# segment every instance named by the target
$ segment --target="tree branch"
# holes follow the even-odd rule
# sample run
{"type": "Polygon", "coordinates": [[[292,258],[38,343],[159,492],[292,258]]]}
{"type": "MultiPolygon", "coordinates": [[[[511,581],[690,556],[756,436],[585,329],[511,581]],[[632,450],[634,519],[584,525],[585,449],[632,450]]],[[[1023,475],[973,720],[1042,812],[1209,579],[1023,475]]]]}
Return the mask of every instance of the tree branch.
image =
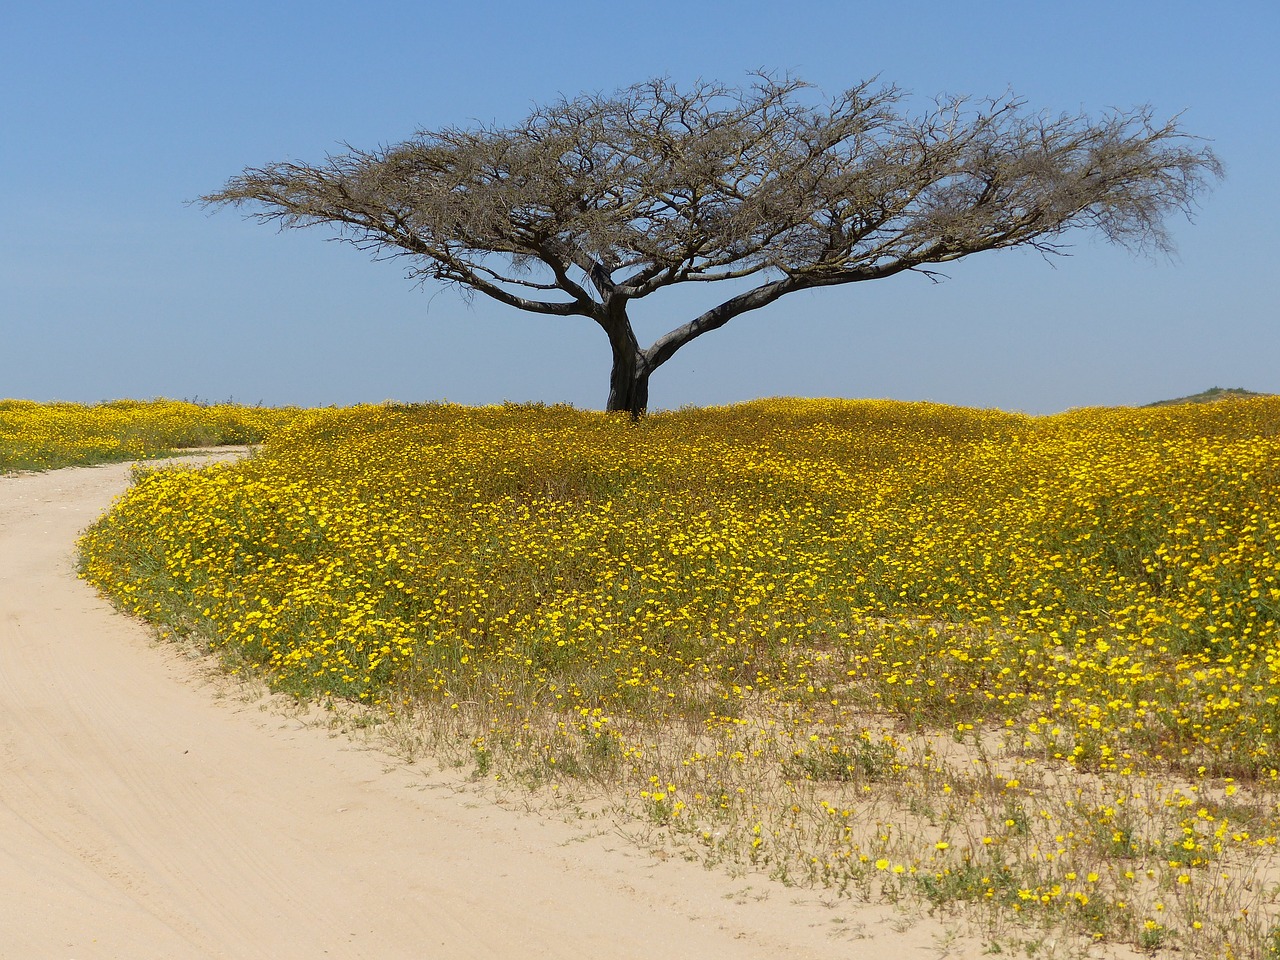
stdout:
{"type": "Polygon", "coordinates": [[[760,277],[760,283],[658,339],[644,354],[635,376],[647,375],[686,343],[794,290],[881,278],[908,270],[939,278],[931,267],[987,250],[1026,246],[1048,255],[1062,252],[1066,233],[1087,228],[1135,251],[1172,248],[1165,221],[1171,212],[1191,213],[1197,197],[1223,170],[1214,152],[1181,130],[1176,118],[1159,124],[1148,106],[1101,116],[1031,113],[1012,95],[985,101],[943,97],[921,115],[905,114],[899,89],[866,81],[823,103],[799,79],[758,74],[742,89],[703,82],[683,91],[663,77],[606,95],[588,95],[540,106],[516,126],[423,130],[402,143],[368,152],[353,149],[315,165],[288,162],[248,169],[202,201],[207,205],[249,205],[255,218],[287,229],[326,224],[359,249],[418,260],[410,275],[456,283],[521,310],[553,316],[590,315],[608,332],[618,357],[634,347],[626,304],[673,285],[760,277]],[[522,295],[563,293],[565,302],[522,295]],[[510,271],[493,262],[494,256],[511,257],[510,271]]]}

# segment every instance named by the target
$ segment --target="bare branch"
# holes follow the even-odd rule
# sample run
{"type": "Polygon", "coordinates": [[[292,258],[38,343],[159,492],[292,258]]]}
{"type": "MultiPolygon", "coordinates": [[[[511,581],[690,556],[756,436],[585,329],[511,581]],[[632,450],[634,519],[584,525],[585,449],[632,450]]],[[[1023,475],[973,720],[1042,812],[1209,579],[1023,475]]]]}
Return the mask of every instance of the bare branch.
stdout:
{"type": "Polygon", "coordinates": [[[874,279],[909,270],[939,280],[935,267],[982,251],[1024,246],[1050,257],[1062,253],[1069,233],[1084,228],[1138,252],[1171,250],[1168,215],[1186,213],[1223,168],[1211,150],[1179,128],[1178,117],[1161,123],[1149,107],[1090,116],[1031,112],[1012,94],[982,102],[946,97],[919,115],[907,114],[898,88],[865,81],[824,102],[797,78],[759,73],[743,88],[703,82],[684,89],[661,77],[606,95],[587,95],[540,106],[516,126],[422,130],[405,142],[367,152],[351,148],[316,165],[288,162],[248,169],[202,200],[207,205],[247,205],[253,218],[289,229],[329,224],[341,240],[380,256],[405,256],[415,263],[410,275],[463,286],[517,308],[547,315],[593,317],[608,333],[616,359],[644,379],[679,346],[793,290],[874,279]],[[641,355],[627,318],[627,304],[674,284],[739,280],[760,275],[760,284],[669,333],[641,355]]]}

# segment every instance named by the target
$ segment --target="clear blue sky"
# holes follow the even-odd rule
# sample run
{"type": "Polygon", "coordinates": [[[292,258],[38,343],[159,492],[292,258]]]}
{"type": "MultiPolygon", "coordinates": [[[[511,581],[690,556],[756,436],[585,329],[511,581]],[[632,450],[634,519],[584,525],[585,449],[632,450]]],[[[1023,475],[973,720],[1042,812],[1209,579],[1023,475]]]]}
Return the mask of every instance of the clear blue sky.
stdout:
{"type": "MultiPolygon", "coordinates": [[[[599,408],[606,397],[608,350],[602,334],[587,323],[536,317],[403,280],[403,269],[326,239],[322,228],[280,234],[228,210],[212,215],[187,203],[248,166],[286,158],[318,160],[344,142],[369,147],[403,139],[420,127],[520,120],[534,102],[585,91],[608,91],[655,75],[740,82],[756,67],[791,71],[831,94],[874,74],[921,95],[1017,93],[1038,109],[1093,112],[1150,102],[1162,118],[1182,111],[1185,130],[1211,139],[1228,172],[1191,222],[1173,222],[1178,257],[1152,262],[1079,234],[1072,256],[1049,264],[1031,252],[986,253],[952,265],[939,286],[914,275],[791,296],[698,340],[653,376],[654,408],[782,395],[900,398],[1048,413],[1076,406],[1142,403],[1220,385],[1280,393],[1280,316],[1275,297],[1280,143],[1280,5],[1273,0],[1049,2],[650,2],[617,7],[595,2],[226,2],[210,4],[48,1],[4,5],[0,35],[0,396],[88,401],[159,396],[305,405],[445,399],[466,403],[536,400],[599,408]]],[[[653,306],[644,334],[685,321],[689,305],[653,306]]]]}

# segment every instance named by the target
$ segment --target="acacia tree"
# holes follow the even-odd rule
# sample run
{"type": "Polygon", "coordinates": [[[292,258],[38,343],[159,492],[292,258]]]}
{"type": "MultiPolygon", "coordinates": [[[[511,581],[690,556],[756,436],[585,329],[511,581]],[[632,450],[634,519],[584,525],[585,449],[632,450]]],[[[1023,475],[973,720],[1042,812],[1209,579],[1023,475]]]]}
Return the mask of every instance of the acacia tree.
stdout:
{"type": "Polygon", "coordinates": [[[532,314],[589,317],[605,332],[613,352],[607,409],[639,415],[647,409],[649,376],[685,344],[797,290],[880,279],[911,270],[937,278],[936,266],[982,251],[1021,246],[1061,254],[1063,233],[1082,226],[1130,248],[1168,250],[1165,216],[1178,209],[1189,215],[1197,193],[1222,171],[1216,156],[1170,121],[1156,122],[1149,108],[1110,112],[1100,118],[1030,112],[1012,95],[975,104],[962,97],[940,100],[918,116],[905,113],[900,89],[865,82],[826,102],[816,102],[800,79],[756,75],[745,88],[702,83],[685,90],[659,78],[607,95],[587,95],[538,107],[518,126],[424,130],[402,143],[369,151],[351,148],[316,165],[284,161],[246,170],[201,200],[207,205],[250,205],[252,217],[290,228],[329,224],[340,239],[379,255],[409,258],[411,277],[457,285],[532,314]],[[642,348],[628,314],[630,304],[676,284],[738,281],[733,295],[642,348]]]}

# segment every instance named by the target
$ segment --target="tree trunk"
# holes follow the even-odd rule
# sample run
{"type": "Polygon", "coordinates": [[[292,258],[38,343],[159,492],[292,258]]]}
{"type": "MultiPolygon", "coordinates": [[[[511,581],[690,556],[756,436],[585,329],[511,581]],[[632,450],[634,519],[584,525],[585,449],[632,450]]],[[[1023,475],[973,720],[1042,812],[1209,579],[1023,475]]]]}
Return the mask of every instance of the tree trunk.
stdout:
{"type": "Polygon", "coordinates": [[[606,409],[611,412],[625,411],[636,421],[647,411],[649,379],[651,370],[628,324],[626,329],[610,337],[613,355],[609,395],[606,409]]]}

